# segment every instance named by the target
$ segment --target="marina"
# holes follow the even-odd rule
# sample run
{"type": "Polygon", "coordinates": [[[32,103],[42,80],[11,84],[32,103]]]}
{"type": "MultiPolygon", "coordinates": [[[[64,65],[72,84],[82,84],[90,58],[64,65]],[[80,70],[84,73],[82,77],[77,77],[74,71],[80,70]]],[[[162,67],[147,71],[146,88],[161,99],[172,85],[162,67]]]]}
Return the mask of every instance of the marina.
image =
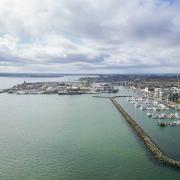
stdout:
{"type": "Polygon", "coordinates": [[[169,112],[169,110],[170,108],[175,109],[171,107],[168,107],[168,105],[158,101],[155,99],[150,98],[139,95],[139,97],[135,97],[127,98],[127,101],[130,103],[134,104],[134,105],[137,110],[146,111],[146,113],[147,117],[151,118],[155,120],[157,119],[158,120],[157,125],[164,127],[169,126],[176,126],[180,125],[180,116],[177,109],[176,111],[176,108],[174,113],[169,112]],[[166,119],[169,122],[165,122],[166,119]]]}

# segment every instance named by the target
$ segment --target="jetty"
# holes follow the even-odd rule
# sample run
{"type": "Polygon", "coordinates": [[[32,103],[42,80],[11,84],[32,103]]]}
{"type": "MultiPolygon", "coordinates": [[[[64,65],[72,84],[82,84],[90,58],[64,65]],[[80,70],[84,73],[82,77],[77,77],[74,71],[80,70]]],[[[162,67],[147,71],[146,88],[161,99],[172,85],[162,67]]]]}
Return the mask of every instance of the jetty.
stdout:
{"type": "Polygon", "coordinates": [[[137,135],[144,143],[147,148],[153,155],[156,159],[169,166],[177,168],[180,168],[180,161],[176,160],[173,159],[167,156],[158,146],[150,137],[136,122],[124,109],[116,100],[115,98],[111,97],[109,98],[114,105],[117,109],[123,116],[126,120],[127,122],[137,135]]]}

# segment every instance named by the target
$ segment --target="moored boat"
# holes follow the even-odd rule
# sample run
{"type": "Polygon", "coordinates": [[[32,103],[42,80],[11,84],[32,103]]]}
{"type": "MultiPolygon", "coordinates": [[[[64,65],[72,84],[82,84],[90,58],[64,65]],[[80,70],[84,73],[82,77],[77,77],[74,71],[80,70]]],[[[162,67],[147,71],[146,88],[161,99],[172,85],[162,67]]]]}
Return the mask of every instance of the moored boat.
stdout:
{"type": "Polygon", "coordinates": [[[149,117],[152,117],[152,114],[151,113],[147,113],[148,118],[149,117]]]}
{"type": "Polygon", "coordinates": [[[167,126],[167,123],[160,121],[158,121],[157,124],[162,127],[163,127],[167,126]]]}

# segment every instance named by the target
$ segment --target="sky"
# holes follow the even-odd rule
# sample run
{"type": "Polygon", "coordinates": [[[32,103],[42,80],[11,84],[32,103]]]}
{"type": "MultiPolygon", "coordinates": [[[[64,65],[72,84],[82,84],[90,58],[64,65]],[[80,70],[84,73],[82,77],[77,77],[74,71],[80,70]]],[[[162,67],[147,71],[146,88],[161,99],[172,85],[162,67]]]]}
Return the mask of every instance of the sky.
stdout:
{"type": "Polygon", "coordinates": [[[180,71],[180,0],[79,0],[0,0],[0,72],[11,72],[70,73],[176,73],[180,71]]]}

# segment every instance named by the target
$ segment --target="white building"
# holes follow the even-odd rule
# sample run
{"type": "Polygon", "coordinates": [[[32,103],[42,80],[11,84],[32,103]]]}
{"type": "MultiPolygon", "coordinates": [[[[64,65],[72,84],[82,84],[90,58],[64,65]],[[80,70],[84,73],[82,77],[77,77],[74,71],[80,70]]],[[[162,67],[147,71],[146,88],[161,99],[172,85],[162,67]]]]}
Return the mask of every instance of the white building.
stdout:
{"type": "Polygon", "coordinates": [[[162,99],[162,94],[163,96],[162,89],[160,88],[155,88],[154,91],[154,96],[155,98],[159,98],[162,99]]]}
{"type": "Polygon", "coordinates": [[[175,93],[180,93],[180,89],[176,87],[171,87],[170,90],[172,93],[177,94],[175,93]]]}
{"type": "Polygon", "coordinates": [[[144,92],[147,93],[149,92],[149,88],[147,87],[145,87],[144,92]]]}
{"type": "Polygon", "coordinates": [[[136,88],[137,87],[131,86],[130,85],[130,89],[135,90],[136,88]]]}

